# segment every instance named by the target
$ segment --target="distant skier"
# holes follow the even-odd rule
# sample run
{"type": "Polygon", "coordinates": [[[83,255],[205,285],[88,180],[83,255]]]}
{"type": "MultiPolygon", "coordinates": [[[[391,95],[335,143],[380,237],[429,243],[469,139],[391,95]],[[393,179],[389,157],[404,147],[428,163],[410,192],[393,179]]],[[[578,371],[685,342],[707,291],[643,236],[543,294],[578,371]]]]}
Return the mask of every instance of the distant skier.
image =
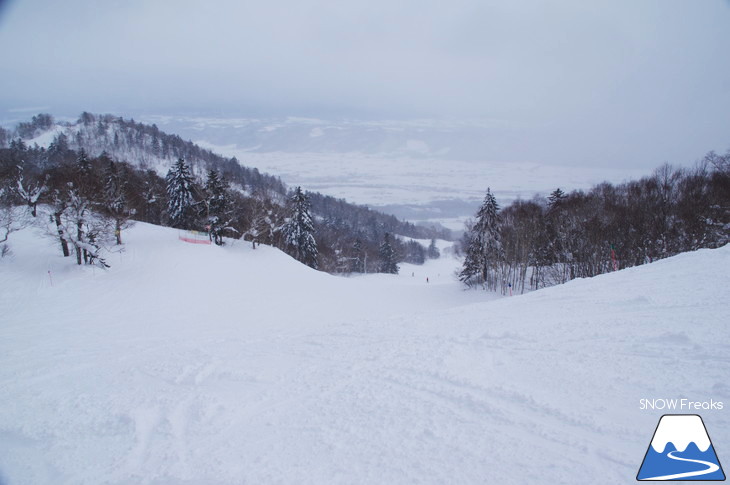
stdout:
{"type": "Polygon", "coordinates": [[[429,283],[429,279],[427,276],[426,281],[428,283],[429,283]]]}

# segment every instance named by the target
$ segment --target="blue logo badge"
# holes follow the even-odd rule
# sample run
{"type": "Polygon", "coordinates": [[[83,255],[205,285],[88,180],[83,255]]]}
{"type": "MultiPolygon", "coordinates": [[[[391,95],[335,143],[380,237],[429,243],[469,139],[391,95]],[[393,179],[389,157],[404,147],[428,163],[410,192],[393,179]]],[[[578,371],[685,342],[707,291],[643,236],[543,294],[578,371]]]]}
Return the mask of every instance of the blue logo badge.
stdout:
{"type": "Polygon", "coordinates": [[[722,481],[726,478],[723,470],[700,415],[676,415],[668,414],[661,417],[636,478],[640,481],[668,481],[672,480],[693,481],[722,481]]]}

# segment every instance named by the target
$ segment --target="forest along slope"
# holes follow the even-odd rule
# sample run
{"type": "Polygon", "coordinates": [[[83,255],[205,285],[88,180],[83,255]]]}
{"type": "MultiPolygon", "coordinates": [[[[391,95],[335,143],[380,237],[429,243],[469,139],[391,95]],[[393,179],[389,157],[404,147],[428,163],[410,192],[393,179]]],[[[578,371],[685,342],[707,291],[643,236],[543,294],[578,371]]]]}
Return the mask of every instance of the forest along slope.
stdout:
{"type": "MultiPolygon", "coordinates": [[[[661,411],[638,411],[640,398],[685,397],[695,400],[730,400],[727,287],[730,247],[689,253],[648,265],[515,297],[498,299],[481,291],[463,290],[451,275],[459,262],[446,256],[421,267],[402,266],[400,276],[369,275],[353,278],[335,277],[306,268],[273,248],[237,243],[224,247],[189,245],[177,240],[176,231],[140,223],[128,231],[126,250],[110,259],[110,271],[76,267],[58,256],[52,241],[35,237],[29,230],[14,234],[12,259],[3,261],[0,300],[0,481],[4,483],[387,483],[620,483],[633,480],[661,411]]],[[[702,414],[715,443],[730,443],[730,422],[720,411],[702,414]]]]}

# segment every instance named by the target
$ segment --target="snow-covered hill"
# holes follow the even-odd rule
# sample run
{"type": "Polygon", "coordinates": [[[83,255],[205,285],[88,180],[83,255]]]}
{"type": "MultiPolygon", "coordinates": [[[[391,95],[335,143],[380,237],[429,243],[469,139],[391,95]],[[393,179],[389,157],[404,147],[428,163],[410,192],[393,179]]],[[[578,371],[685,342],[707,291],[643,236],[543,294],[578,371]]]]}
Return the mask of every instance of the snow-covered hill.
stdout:
{"type": "MultiPolygon", "coordinates": [[[[303,267],[275,249],[238,243],[223,248],[182,243],[175,230],[139,224],[127,232],[125,251],[109,259],[113,266],[106,272],[65,262],[50,240],[36,238],[29,229],[11,236],[14,255],[0,262],[0,484],[197,483],[627,483],[633,481],[662,411],[639,410],[641,398],[676,398],[730,400],[730,329],[727,325],[730,247],[686,254],[652,264],[515,297],[499,298],[460,287],[451,274],[458,261],[444,257],[420,267],[403,265],[400,276],[335,277],[303,267]]],[[[721,410],[701,412],[721,459],[730,445],[730,421],[721,410]]]]}
{"type": "Polygon", "coordinates": [[[46,121],[43,125],[35,129],[15,130],[17,135],[24,134],[23,140],[26,145],[47,148],[54,144],[60,144],[76,150],[84,149],[89,155],[95,157],[105,153],[113,159],[119,161],[124,161],[139,168],[152,170],[164,176],[178,158],[184,158],[197,176],[203,177],[207,170],[230,161],[226,158],[215,154],[175,135],[162,132],[154,125],[147,125],[110,115],[95,115],[84,112],[78,120],[74,121],[57,122],[49,115],[40,114],[33,118],[32,126],[40,118],[46,121]]]}

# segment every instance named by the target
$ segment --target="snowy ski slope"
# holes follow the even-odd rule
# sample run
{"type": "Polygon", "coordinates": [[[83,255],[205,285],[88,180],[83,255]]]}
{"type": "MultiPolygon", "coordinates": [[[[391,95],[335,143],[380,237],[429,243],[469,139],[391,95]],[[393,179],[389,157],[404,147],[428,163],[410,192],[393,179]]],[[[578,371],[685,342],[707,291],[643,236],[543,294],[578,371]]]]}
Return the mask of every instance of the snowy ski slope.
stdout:
{"type": "MultiPolygon", "coordinates": [[[[0,262],[0,484],[27,484],[502,483],[632,483],[662,411],[639,410],[642,397],[730,401],[730,329],[728,325],[730,247],[686,254],[656,263],[507,299],[462,289],[452,276],[458,262],[448,256],[419,268],[403,264],[401,275],[330,276],[302,266],[275,249],[239,243],[223,248],[180,243],[177,231],[139,223],[125,234],[126,252],[110,257],[110,271],[77,267],[60,257],[52,241],[35,237],[30,229],[10,236],[15,255],[0,262]]],[[[701,412],[721,461],[730,455],[730,421],[726,410],[701,412]]]]}

